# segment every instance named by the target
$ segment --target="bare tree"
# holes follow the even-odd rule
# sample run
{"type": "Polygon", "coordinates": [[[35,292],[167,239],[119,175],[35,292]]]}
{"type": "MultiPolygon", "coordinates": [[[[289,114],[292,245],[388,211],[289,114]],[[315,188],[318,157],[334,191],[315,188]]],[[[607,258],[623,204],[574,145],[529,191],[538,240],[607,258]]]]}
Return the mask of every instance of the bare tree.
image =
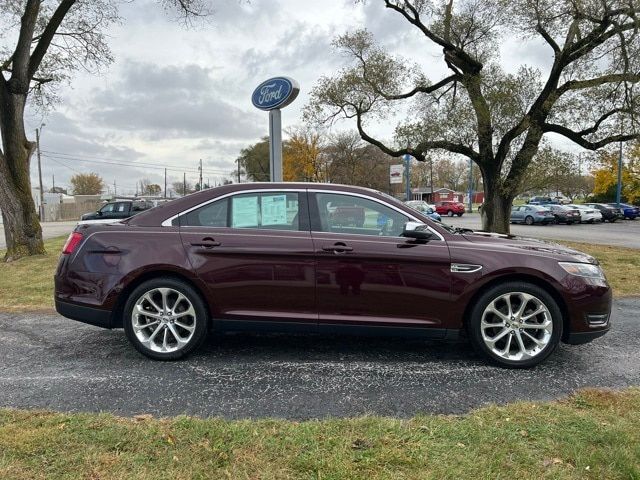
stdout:
{"type": "Polygon", "coordinates": [[[615,142],[638,138],[636,113],[638,108],[634,87],[640,79],[640,44],[637,36],[640,25],[640,5],[637,0],[460,0],[434,1],[384,0],[384,6],[416,29],[427,43],[442,49],[442,60],[449,74],[434,82],[429,81],[419,65],[391,55],[376,43],[368,31],[359,31],[338,37],[334,44],[351,58],[352,64],[334,77],[323,77],[312,92],[306,118],[319,122],[330,122],[340,117],[355,119],[360,137],[396,158],[407,153],[423,162],[430,150],[442,150],[472,159],[480,168],[485,189],[485,206],[482,211],[483,229],[508,233],[510,207],[521,186],[525,172],[545,135],[551,133],[563,136],[586,149],[595,150],[615,142]],[[525,64],[515,73],[507,73],[500,67],[499,44],[508,41],[515,42],[515,36],[543,39],[553,63],[545,74],[525,64]],[[396,126],[395,143],[385,142],[369,134],[368,123],[388,116],[400,103],[406,101],[413,120],[396,126]]]}
{"type": "MultiPolygon", "coordinates": [[[[0,133],[3,147],[0,151],[0,208],[2,212],[7,243],[6,261],[24,256],[44,253],[41,229],[32,197],[29,172],[30,160],[36,144],[27,139],[24,122],[25,109],[29,100],[42,109],[56,102],[55,88],[60,82],[69,80],[74,71],[80,68],[95,72],[113,61],[103,30],[118,19],[117,0],[93,0],[89,1],[69,0],[50,1],[36,0],[0,0],[0,133]]],[[[167,9],[173,8],[186,18],[205,14],[204,4],[199,0],[164,0],[158,2],[167,9]]]]}

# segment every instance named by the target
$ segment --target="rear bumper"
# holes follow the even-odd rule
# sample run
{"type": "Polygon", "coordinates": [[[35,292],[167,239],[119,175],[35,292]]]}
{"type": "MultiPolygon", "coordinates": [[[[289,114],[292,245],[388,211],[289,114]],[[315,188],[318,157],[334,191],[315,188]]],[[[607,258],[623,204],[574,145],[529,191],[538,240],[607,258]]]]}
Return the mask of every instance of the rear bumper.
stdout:
{"type": "Polygon", "coordinates": [[[56,311],[61,315],[67,318],[96,326],[111,329],[111,311],[61,301],[56,299],[55,304],[56,311]]]}

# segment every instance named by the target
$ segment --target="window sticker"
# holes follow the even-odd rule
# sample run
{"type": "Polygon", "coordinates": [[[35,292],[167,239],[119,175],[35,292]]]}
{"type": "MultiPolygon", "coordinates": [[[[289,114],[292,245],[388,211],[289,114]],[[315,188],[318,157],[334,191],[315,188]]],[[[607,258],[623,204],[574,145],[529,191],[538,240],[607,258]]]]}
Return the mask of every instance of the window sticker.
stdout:
{"type": "Polygon", "coordinates": [[[287,209],[286,194],[282,194],[280,195],[266,195],[261,197],[262,225],[284,225],[288,224],[287,219],[287,209]]]}
{"type": "Polygon", "coordinates": [[[258,227],[258,196],[248,196],[246,197],[232,197],[232,227],[258,227]]]}

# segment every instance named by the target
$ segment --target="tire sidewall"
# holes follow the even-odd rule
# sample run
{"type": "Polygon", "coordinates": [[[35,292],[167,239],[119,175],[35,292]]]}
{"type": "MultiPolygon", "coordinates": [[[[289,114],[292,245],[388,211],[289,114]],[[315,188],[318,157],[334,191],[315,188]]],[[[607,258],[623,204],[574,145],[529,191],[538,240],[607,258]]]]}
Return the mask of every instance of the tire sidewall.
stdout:
{"type": "Polygon", "coordinates": [[[157,360],[176,360],[185,357],[201,345],[206,337],[209,321],[207,308],[201,296],[195,289],[185,282],[175,278],[167,277],[162,277],[144,282],[133,290],[126,301],[123,313],[123,325],[127,337],[132,344],[139,352],[148,357],[157,360]],[[133,330],[132,319],[132,314],[136,301],[147,292],[154,289],[165,287],[173,289],[184,295],[191,303],[196,313],[196,328],[192,337],[188,344],[178,351],[164,353],[150,350],[139,341],[133,330]]]}
{"type": "Polygon", "coordinates": [[[562,336],[563,328],[563,319],[561,310],[551,295],[544,289],[536,285],[525,282],[508,282],[496,285],[490,288],[477,299],[469,317],[467,328],[470,340],[475,350],[493,363],[506,368],[530,368],[544,361],[557,347],[562,336]],[[485,309],[494,298],[509,292],[523,292],[533,295],[543,302],[551,314],[553,325],[553,330],[551,338],[544,350],[534,357],[524,361],[512,361],[504,359],[494,354],[487,346],[482,338],[480,326],[482,315],[485,309]]]}

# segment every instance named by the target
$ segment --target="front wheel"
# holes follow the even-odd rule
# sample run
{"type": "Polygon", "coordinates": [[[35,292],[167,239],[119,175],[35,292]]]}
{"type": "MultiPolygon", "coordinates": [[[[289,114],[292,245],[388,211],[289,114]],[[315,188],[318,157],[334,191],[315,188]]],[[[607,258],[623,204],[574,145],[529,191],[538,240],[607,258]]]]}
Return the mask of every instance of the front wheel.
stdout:
{"type": "Polygon", "coordinates": [[[538,286],[524,282],[509,282],[491,287],[476,301],[467,325],[471,342],[475,349],[489,360],[503,367],[512,368],[529,368],[538,364],[548,357],[556,348],[562,335],[563,324],[560,309],[548,292],[538,286]]]}
{"type": "Polygon", "coordinates": [[[457,216],[460,217],[464,214],[461,213],[458,213],[457,216]]]}
{"type": "Polygon", "coordinates": [[[161,277],[143,283],[132,292],[127,301],[124,310],[124,329],[129,340],[138,351],[150,358],[158,360],[176,360],[187,355],[197,348],[205,339],[208,326],[207,309],[200,295],[188,284],[175,278],[161,277]]]}

